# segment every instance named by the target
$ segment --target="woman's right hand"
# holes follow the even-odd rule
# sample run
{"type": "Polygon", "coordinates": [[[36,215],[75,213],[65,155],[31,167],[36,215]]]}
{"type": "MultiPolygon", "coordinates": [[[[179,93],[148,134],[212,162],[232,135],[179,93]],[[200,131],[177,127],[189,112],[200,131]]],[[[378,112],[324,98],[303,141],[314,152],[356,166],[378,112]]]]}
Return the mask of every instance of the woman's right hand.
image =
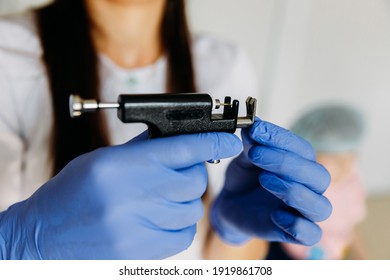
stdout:
{"type": "Polygon", "coordinates": [[[134,140],[122,145],[99,149],[74,159],[56,176],[44,185],[28,199],[12,206],[6,211],[0,214],[0,258],[7,259],[161,259],[179,253],[191,244],[196,230],[196,222],[203,216],[203,207],[201,197],[207,187],[207,174],[204,161],[235,156],[242,150],[241,141],[235,135],[226,133],[205,133],[203,134],[184,135],[148,140],[134,140]]]}

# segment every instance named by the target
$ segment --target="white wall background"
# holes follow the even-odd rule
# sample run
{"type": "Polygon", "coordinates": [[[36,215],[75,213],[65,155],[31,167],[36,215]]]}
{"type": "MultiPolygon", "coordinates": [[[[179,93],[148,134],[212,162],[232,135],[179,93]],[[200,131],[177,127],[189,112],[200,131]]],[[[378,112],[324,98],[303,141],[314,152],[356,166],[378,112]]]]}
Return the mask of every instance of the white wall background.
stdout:
{"type": "MultiPolygon", "coordinates": [[[[365,182],[370,193],[390,192],[390,64],[390,0],[225,0],[187,0],[191,27],[196,32],[205,32],[214,34],[243,46],[249,53],[257,70],[261,86],[261,116],[278,124],[288,126],[301,111],[317,103],[337,100],[348,102],[358,107],[364,112],[369,128],[362,148],[361,165],[365,182]]],[[[35,3],[40,4],[46,0],[0,0],[0,13],[18,10],[35,3]]]]}
{"type": "Polygon", "coordinates": [[[48,2],[48,0],[0,0],[0,14],[12,13],[20,11],[28,7],[37,6],[48,2]]]}

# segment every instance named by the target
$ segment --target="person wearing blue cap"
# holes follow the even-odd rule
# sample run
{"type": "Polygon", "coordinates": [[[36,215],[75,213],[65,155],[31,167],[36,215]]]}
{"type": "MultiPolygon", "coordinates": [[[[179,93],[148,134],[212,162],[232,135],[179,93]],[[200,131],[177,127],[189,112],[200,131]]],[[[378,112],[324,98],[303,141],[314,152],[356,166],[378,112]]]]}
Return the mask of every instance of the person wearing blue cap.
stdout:
{"type": "Polygon", "coordinates": [[[311,143],[317,154],[317,160],[327,168],[332,178],[330,188],[323,194],[332,202],[333,212],[329,219],[319,224],[324,232],[321,241],[313,246],[302,246],[294,244],[283,244],[272,243],[269,258],[281,259],[285,258],[300,259],[344,259],[347,255],[357,258],[364,258],[364,250],[356,232],[356,225],[364,219],[366,211],[366,195],[357,166],[359,147],[364,135],[365,127],[363,116],[359,110],[346,104],[329,104],[313,108],[297,119],[292,125],[291,130],[311,143]]]}

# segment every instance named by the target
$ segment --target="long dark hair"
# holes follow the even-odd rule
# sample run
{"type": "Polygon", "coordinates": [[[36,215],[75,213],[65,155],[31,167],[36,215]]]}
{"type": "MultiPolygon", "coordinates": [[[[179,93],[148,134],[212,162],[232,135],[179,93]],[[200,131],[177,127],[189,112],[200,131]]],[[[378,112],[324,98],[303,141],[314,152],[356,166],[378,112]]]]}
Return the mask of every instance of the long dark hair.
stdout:
{"type": "MultiPolygon", "coordinates": [[[[58,173],[68,162],[79,155],[109,144],[105,123],[101,114],[91,114],[84,116],[76,121],[69,118],[68,105],[68,98],[71,93],[77,93],[84,98],[99,99],[99,81],[97,65],[97,56],[90,33],[90,22],[83,0],[56,0],[53,4],[37,10],[37,22],[43,49],[43,59],[47,69],[53,101],[54,121],[52,148],[52,154],[54,158],[54,174],[58,173]]],[[[182,92],[194,92],[195,88],[190,36],[186,19],[184,0],[167,0],[162,25],[161,40],[167,60],[167,73],[166,90],[171,93],[182,92]]]]}

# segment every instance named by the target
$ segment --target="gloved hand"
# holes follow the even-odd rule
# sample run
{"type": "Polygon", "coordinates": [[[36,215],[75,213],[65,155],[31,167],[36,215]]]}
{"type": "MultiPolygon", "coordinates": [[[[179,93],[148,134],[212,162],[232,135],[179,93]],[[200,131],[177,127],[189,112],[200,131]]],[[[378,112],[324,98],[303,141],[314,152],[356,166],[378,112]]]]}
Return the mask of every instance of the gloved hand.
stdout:
{"type": "Polygon", "coordinates": [[[320,240],[322,233],[320,227],[314,223],[328,218],[332,210],[331,204],[322,194],[330,184],[330,175],[323,166],[315,162],[315,153],[308,142],[289,131],[267,122],[257,119],[253,126],[242,131],[244,150],[242,154],[231,162],[228,168],[226,177],[225,186],[213,204],[210,216],[212,226],[222,239],[229,243],[236,244],[244,243],[254,236],[270,241],[278,241],[312,245],[320,240]]]}
{"type": "Polygon", "coordinates": [[[117,146],[102,148],[79,157],[72,161],[56,176],[44,185],[28,199],[12,206],[0,215],[0,258],[13,259],[160,259],[179,253],[190,245],[196,231],[196,223],[204,213],[201,198],[207,184],[207,174],[204,161],[235,156],[242,150],[242,143],[236,136],[226,133],[203,133],[205,134],[184,135],[143,141],[139,139],[117,146]]]}

